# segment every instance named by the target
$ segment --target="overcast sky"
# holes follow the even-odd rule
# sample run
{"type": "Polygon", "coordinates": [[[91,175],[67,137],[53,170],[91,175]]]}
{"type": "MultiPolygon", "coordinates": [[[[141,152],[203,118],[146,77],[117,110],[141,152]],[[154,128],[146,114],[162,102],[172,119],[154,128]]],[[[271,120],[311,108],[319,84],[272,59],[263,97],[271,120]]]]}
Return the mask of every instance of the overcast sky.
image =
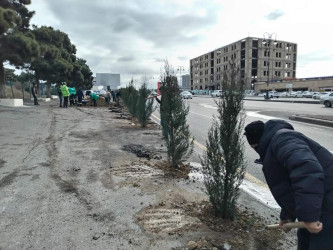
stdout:
{"type": "Polygon", "coordinates": [[[333,47],[332,34],[333,22],[331,18],[333,3],[328,0],[219,0],[80,0],[31,0],[32,4],[27,8],[37,11],[30,24],[51,26],[68,34],[72,42],[77,48],[77,56],[85,59],[93,72],[94,76],[98,73],[121,73],[121,83],[126,85],[132,77],[140,82],[143,75],[158,80],[165,58],[176,69],[180,66],[184,67],[188,74],[189,68],[189,60],[200,55],[249,36],[262,38],[265,32],[277,34],[277,40],[290,41],[298,44],[297,73],[297,78],[308,77],[329,76],[333,75],[333,47]]]}

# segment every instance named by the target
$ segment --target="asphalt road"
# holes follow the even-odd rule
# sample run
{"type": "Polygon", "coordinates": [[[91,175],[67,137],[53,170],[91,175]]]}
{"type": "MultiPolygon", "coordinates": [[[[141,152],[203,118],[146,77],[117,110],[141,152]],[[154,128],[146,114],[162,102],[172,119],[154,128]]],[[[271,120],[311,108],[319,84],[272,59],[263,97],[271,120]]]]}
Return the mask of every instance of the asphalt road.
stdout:
{"type": "MultiPolygon", "coordinates": [[[[333,128],[321,126],[289,120],[289,116],[298,114],[299,115],[333,115],[333,109],[327,108],[320,104],[280,102],[266,102],[249,100],[245,100],[244,105],[246,112],[245,124],[257,120],[266,121],[270,119],[282,119],[287,121],[294,126],[295,130],[299,131],[313,139],[328,149],[333,152],[333,128]]],[[[198,155],[202,155],[207,137],[208,130],[211,126],[213,119],[213,117],[217,115],[217,107],[213,98],[207,97],[201,97],[195,96],[194,98],[185,100],[190,107],[190,112],[188,116],[188,121],[191,130],[196,142],[196,147],[195,151],[198,155]]],[[[261,165],[253,163],[258,156],[256,152],[245,142],[245,154],[247,162],[247,172],[256,178],[265,183],[264,177],[261,170],[261,165]]],[[[159,116],[158,112],[154,113],[159,116]]]]}

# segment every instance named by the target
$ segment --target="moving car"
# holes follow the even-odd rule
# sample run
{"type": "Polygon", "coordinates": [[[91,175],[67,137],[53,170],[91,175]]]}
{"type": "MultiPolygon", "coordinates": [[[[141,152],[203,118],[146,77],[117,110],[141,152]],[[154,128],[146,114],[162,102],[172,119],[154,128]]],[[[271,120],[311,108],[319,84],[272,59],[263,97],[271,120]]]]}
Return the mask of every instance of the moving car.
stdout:
{"type": "Polygon", "coordinates": [[[327,107],[332,107],[333,99],[333,92],[331,92],[325,95],[321,95],[320,99],[320,103],[324,104],[326,108],[327,107]]]}
{"type": "Polygon", "coordinates": [[[214,90],[211,94],[212,97],[221,97],[223,93],[222,90],[214,90]]]}
{"type": "Polygon", "coordinates": [[[188,91],[184,91],[180,93],[181,97],[185,99],[192,99],[192,94],[188,91]]]}

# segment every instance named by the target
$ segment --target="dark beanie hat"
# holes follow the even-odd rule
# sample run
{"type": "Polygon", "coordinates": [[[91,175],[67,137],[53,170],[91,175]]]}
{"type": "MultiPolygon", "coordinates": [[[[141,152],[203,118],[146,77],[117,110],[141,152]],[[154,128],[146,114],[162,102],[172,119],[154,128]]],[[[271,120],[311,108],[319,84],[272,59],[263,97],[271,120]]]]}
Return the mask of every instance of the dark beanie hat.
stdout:
{"type": "Polygon", "coordinates": [[[264,130],[264,123],[261,121],[255,121],[250,123],[245,127],[245,131],[244,136],[245,134],[250,145],[258,144],[260,140],[264,130]]]}

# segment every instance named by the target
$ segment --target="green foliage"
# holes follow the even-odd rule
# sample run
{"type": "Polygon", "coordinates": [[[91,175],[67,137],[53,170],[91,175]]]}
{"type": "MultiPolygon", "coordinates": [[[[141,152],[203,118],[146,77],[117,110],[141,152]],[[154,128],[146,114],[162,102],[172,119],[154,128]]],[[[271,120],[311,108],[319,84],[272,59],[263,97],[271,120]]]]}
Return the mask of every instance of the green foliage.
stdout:
{"type": "Polygon", "coordinates": [[[34,39],[34,35],[28,30],[30,19],[34,13],[28,10],[25,5],[30,4],[30,0],[21,0],[17,1],[7,0],[2,0],[0,3],[0,74],[0,98],[6,98],[6,93],[4,85],[5,78],[3,62],[7,61],[14,66],[22,66],[37,57],[39,53],[38,43],[34,39]]]}
{"type": "Polygon", "coordinates": [[[149,119],[151,115],[154,110],[153,103],[154,103],[154,99],[153,98],[147,99],[149,96],[151,92],[148,88],[147,90],[147,83],[144,81],[140,88],[138,93],[137,112],[137,118],[141,125],[141,127],[146,127],[148,123],[149,119]]]}
{"type": "Polygon", "coordinates": [[[223,98],[216,102],[218,109],[218,117],[214,119],[212,126],[208,133],[208,139],[206,142],[207,149],[202,160],[204,178],[204,182],[211,202],[215,209],[216,215],[228,219],[234,219],[236,212],[236,204],[239,193],[239,187],[243,180],[245,172],[244,155],[244,147],[242,139],[243,131],[243,127],[245,116],[243,106],[243,86],[237,76],[239,71],[234,64],[230,64],[231,71],[224,72],[222,85],[225,92],[223,98]]]}
{"type": "Polygon", "coordinates": [[[133,83],[133,78],[130,82],[128,87],[121,89],[121,96],[124,103],[127,107],[130,113],[133,117],[136,117],[137,115],[136,111],[137,107],[138,95],[138,91],[134,88],[133,83]]]}
{"type": "Polygon", "coordinates": [[[162,92],[161,104],[160,109],[161,123],[163,130],[163,135],[166,143],[168,158],[169,163],[174,167],[176,167],[188,158],[193,152],[193,140],[191,137],[189,126],[187,123],[186,118],[189,112],[189,107],[185,105],[184,101],[181,97],[179,88],[176,76],[170,74],[170,67],[167,61],[165,63],[165,73],[163,83],[162,81],[163,86],[161,90],[162,92]]]}
{"type": "Polygon", "coordinates": [[[4,34],[6,32],[11,28],[15,26],[15,23],[17,19],[15,12],[16,11],[14,11],[10,9],[5,9],[1,7],[0,8],[0,35],[4,34]]]}

